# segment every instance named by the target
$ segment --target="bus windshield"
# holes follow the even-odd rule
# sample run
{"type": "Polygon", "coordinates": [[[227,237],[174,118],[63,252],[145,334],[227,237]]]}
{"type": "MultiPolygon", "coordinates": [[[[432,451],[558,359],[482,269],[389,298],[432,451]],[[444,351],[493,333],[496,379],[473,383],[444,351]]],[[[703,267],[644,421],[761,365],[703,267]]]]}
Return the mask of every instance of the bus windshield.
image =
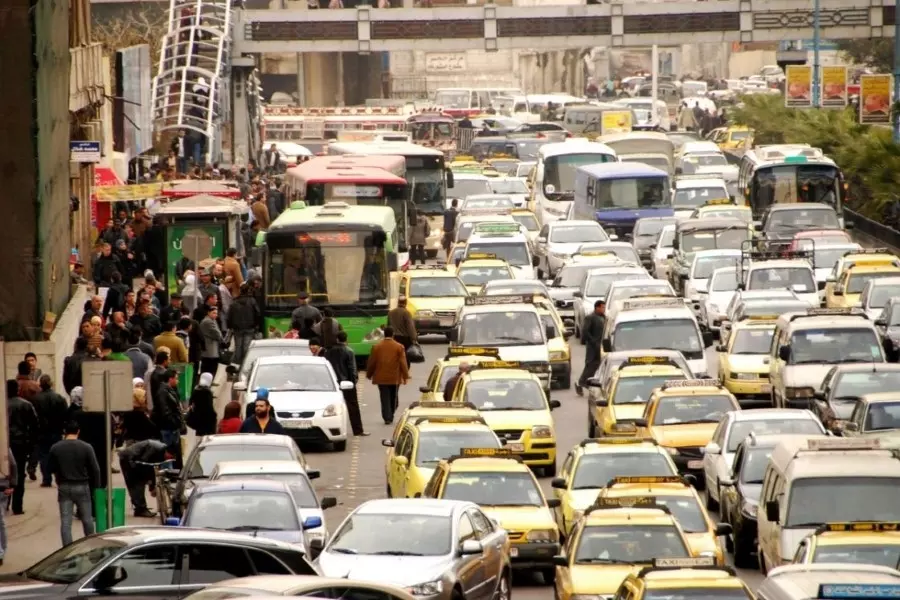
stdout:
{"type": "Polygon", "coordinates": [[[780,203],[813,202],[826,204],[836,209],[839,208],[838,197],[840,186],[840,174],[837,167],[826,165],[780,165],[771,167],[760,168],[753,177],[753,190],[756,200],[753,204],[754,210],[761,210],[773,204],[780,203]]]}
{"type": "Polygon", "coordinates": [[[269,248],[266,282],[266,303],[268,307],[294,309],[299,292],[307,292],[313,305],[324,305],[386,304],[389,277],[384,245],[385,232],[354,231],[312,231],[283,234],[269,234],[266,241],[269,248]]]}
{"type": "Polygon", "coordinates": [[[606,179],[597,181],[597,191],[595,201],[597,210],[636,209],[654,207],[671,207],[671,199],[667,177],[650,177],[632,178],[606,179]]]}
{"type": "Polygon", "coordinates": [[[578,167],[600,163],[616,162],[616,157],[610,154],[592,153],[575,153],[548,157],[544,161],[544,178],[543,183],[545,196],[550,200],[562,200],[562,194],[573,194],[575,189],[575,175],[578,167]],[[546,186],[553,186],[553,191],[548,193],[546,186]]]}
{"type": "Polygon", "coordinates": [[[435,104],[444,108],[457,109],[465,109],[470,107],[470,95],[468,91],[464,90],[439,90],[435,96],[435,104]]]}

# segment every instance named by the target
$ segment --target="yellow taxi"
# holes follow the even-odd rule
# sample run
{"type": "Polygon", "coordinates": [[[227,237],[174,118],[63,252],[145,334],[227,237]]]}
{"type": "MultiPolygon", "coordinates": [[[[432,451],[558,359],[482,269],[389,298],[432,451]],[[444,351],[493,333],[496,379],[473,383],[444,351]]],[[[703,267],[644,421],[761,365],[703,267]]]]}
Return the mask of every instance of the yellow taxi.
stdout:
{"type": "Polygon", "coordinates": [[[465,155],[459,154],[454,157],[454,159],[449,163],[449,167],[453,170],[457,168],[471,166],[479,165],[480,164],[474,157],[470,155],[465,155]]]}
{"type": "Polygon", "coordinates": [[[548,400],[538,377],[522,368],[522,363],[507,361],[481,362],[473,366],[472,370],[460,378],[454,391],[452,400],[458,402],[469,402],[476,407],[485,421],[501,440],[505,440],[507,449],[521,456],[528,466],[541,469],[546,476],[554,476],[556,472],[556,435],[551,410],[561,405],[557,400],[548,400]]]}
{"type": "Polygon", "coordinates": [[[709,558],[682,559],[678,558],[661,558],[653,561],[653,566],[643,568],[637,575],[628,575],[614,597],[632,600],[659,599],[682,600],[715,598],[721,600],[753,600],[754,596],[750,590],[737,575],[733,568],[724,566],[715,566],[713,559],[709,558]]]}
{"type": "Polygon", "coordinates": [[[813,533],[801,541],[793,561],[793,564],[830,563],[873,564],[896,568],[900,560],[900,522],[848,522],[846,523],[829,523],[821,526],[813,533]]]}
{"type": "Polygon", "coordinates": [[[514,209],[511,213],[512,218],[520,225],[524,227],[526,231],[526,236],[531,244],[535,244],[539,232],[541,228],[539,223],[534,213],[530,210],[522,208],[523,209],[514,209]]]}
{"type": "Polygon", "coordinates": [[[427,377],[425,385],[419,387],[420,401],[443,401],[445,388],[448,382],[457,374],[462,363],[470,364],[488,361],[495,361],[499,359],[499,348],[462,347],[454,346],[448,348],[448,352],[443,359],[438,359],[427,377]]]}
{"type": "Polygon", "coordinates": [[[559,533],[550,510],[560,503],[555,499],[546,499],[536,478],[520,457],[507,449],[479,448],[465,448],[460,455],[441,461],[425,489],[423,497],[469,501],[478,504],[488,516],[495,520],[507,531],[511,545],[509,554],[514,568],[538,569],[547,583],[551,583],[555,575],[554,558],[559,552],[559,533]]]}
{"type": "Polygon", "coordinates": [[[826,298],[831,294],[838,280],[850,266],[859,263],[871,266],[894,266],[900,268],[900,258],[896,257],[888,248],[873,248],[875,249],[857,250],[851,250],[846,252],[835,264],[827,278],[826,285],[824,290],[826,298]]]}
{"type": "Polygon", "coordinates": [[[734,395],[739,402],[764,400],[771,401],[771,386],[769,382],[769,368],[768,360],[777,314],[757,317],[751,317],[733,324],[731,333],[726,344],[717,345],[719,367],[718,371],[726,389],[734,395]]]}
{"type": "Polygon", "coordinates": [[[711,200],[695,209],[689,218],[736,218],[748,223],[748,227],[752,227],[752,211],[750,207],[745,205],[737,205],[727,198],[711,200]]]}
{"type": "Polygon", "coordinates": [[[561,467],[560,476],[551,480],[551,487],[561,504],[555,510],[556,522],[564,536],[568,536],[574,524],[595,501],[601,488],[605,487],[616,476],[677,475],[677,470],[669,454],[653,441],[639,438],[607,438],[585,439],[569,451],[561,467]]]}
{"type": "Polygon", "coordinates": [[[677,475],[653,476],[614,477],[606,487],[600,490],[597,498],[616,498],[621,499],[634,497],[651,498],[658,504],[667,508],[678,522],[686,536],[692,556],[709,557],[715,559],[716,564],[725,565],[724,547],[719,541],[719,537],[731,534],[731,526],[724,523],[714,523],[705,509],[698,493],[688,480],[677,475]]]}
{"type": "Polygon", "coordinates": [[[845,266],[843,272],[839,275],[831,289],[826,289],[826,308],[852,308],[858,305],[864,286],[869,280],[887,277],[894,277],[900,275],[900,266],[865,260],[858,260],[853,263],[845,266]]]}
{"type": "Polygon", "coordinates": [[[461,261],[454,271],[463,283],[470,295],[477,295],[488,281],[516,279],[514,273],[507,262],[492,254],[473,253],[461,261]]]}
{"type": "Polygon", "coordinates": [[[588,437],[617,436],[635,437],[637,429],[635,421],[643,416],[644,408],[653,390],[667,381],[688,377],[686,373],[675,362],[663,357],[645,356],[627,358],[605,382],[590,379],[587,385],[591,388],[588,399],[589,416],[588,437]]]}
{"type": "MultiPolygon", "coordinates": [[[[451,403],[440,401],[415,401],[409,405],[399,418],[390,439],[396,442],[400,433],[407,422],[426,417],[449,417],[480,418],[480,414],[474,406],[468,403],[451,403]]],[[[394,454],[392,445],[382,444],[388,447],[387,456],[394,454]]]]}
{"type": "Polygon", "coordinates": [[[399,273],[399,295],[407,299],[407,308],[413,318],[417,331],[420,335],[429,334],[445,334],[456,325],[457,312],[463,306],[465,298],[469,295],[468,290],[456,274],[448,271],[441,265],[414,265],[399,273]]]}
{"type": "Polygon", "coordinates": [[[748,127],[742,126],[729,126],[715,129],[708,135],[709,139],[718,145],[721,150],[734,150],[752,147],[753,141],[754,131],[748,127]]]}
{"type": "Polygon", "coordinates": [[[697,485],[703,485],[705,478],[703,473],[702,450],[710,441],[720,420],[727,412],[741,409],[735,398],[717,379],[681,379],[667,382],[653,392],[642,417],[637,421],[639,435],[654,439],[671,454],[680,473],[693,475],[697,485]]]}
{"type": "Polygon", "coordinates": [[[546,331],[553,331],[553,336],[548,335],[547,346],[551,369],[551,384],[561,389],[569,389],[571,385],[571,376],[572,372],[570,346],[568,340],[571,334],[566,331],[565,325],[555,309],[548,300],[535,296],[535,306],[541,319],[542,324],[546,331]]]}
{"type": "Polygon", "coordinates": [[[666,508],[656,504],[652,498],[631,498],[624,500],[602,498],[586,510],[585,515],[577,522],[565,547],[565,555],[557,557],[556,598],[560,600],[579,600],[612,598],[626,577],[635,575],[657,557],[688,558],[690,554],[687,539],[677,522],[666,508]]]}
{"type": "Polygon", "coordinates": [[[425,416],[406,420],[395,439],[382,439],[382,444],[389,449],[386,462],[387,494],[389,498],[411,498],[420,496],[440,460],[460,454],[462,448],[475,447],[498,448],[502,445],[497,437],[479,415],[469,416],[456,415],[437,417],[425,416]]]}

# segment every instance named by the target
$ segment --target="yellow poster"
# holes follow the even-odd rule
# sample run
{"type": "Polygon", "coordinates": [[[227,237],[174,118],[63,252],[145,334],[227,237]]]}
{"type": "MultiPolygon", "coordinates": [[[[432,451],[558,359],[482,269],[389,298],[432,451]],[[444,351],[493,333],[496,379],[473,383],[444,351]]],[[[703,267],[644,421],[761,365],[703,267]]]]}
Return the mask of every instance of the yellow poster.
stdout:
{"type": "Polygon", "coordinates": [[[847,82],[848,78],[847,66],[824,66],[822,69],[821,86],[822,84],[821,106],[826,107],[838,107],[842,108],[846,106],[848,102],[847,82]]]}
{"type": "Polygon", "coordinates": [[[632,115],[630,111],[604,111],[602,114],[601,129],[601,135],[620,133],[627,133],[632,131],[633,124],[632,121],[632,115]]]}
{"type": "Polygon", "coordinates": [[[860,124],[889,124],[891,115],[891,96],[892,76],[888,74],[880,74],[876,75],[861,75],[859,100],[860,110],[860,124]]]}
{"type": "Polygon", "coordinates": [[[162,196],[163,183],[153,183],[149,184],[120,185],[114,186],[98,186],[93,189],[98,201],[105,202],[130,201],[135,201],[158,197],[162,196]]]}
{"type": "Polygon", "coordinates": [[[789,65],[786,69],[785,92],[785,107],[804,108],[812,106],[812,67],[805,65],[789,65]]]}

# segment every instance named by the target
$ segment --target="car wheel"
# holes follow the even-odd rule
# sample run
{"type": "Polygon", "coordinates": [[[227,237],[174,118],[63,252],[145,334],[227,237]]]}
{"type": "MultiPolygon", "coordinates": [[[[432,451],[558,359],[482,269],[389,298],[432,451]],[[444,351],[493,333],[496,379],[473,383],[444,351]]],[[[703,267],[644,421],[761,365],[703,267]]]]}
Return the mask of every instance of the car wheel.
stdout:
{"type": "Polygon", "coordinates": [[[556,571],[555,567],[546,568],[539,569],[545,585],[554,585],[556,576],[556,571]]]}
{"type": "Polygon", "coordinates": [[[749,569],[759,565],[754,565],[752,553],[752,540],[748,542],[738,535],[735,534],[733,547],[734,561],[736,567],[749,569]]]}
{"type": "Polygon", "coordinates": [[[333,447],[336,452],[341,452],[346,451],[347,445],[347,440],[343,440],[343,441],[334,442],[333,447]]]}
{"type": "MultiPolygon", "coordinates": [[[[505,571],[501,576],[496,592],[494,596],[494,600],[511,600],[511,593],[510,576],[509,572],[505,571]]],[[[454,600],[463,600],[457,593],[454,593],[454,600]]]]}
{"type": "MultiPolygon", "coordinates": [[[[713,498],[710,491],[712,489],[708,487],[706,497],[706,508],[711,511],[718,511],[720,503],[713,498]]],[[[719,498],[721,498],[721,489],[717,487],[717,491],[719,494],[719,498]]]]}

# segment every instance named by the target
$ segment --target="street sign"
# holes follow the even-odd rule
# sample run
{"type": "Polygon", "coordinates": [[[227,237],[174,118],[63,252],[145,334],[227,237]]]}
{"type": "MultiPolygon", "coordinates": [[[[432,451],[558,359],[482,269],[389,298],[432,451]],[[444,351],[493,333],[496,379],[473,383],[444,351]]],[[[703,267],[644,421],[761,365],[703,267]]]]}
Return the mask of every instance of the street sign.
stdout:
{"type": "Polygon", "coordinates": [[[104,396],[104,374],[109,372],[109,410],[115,412],[132,410],[133,388],[132,382],[133,378],[131,361],[84,361],[82,368],[84,399],[83,410],[89,412],[106,412],[106,406],[104,396]]]}
{"type": "Polygon", "coordinates": [[[70,141],[70,162],[83,163],[99,163],[101,159],[101,142],[97,141],[70,141]]]}

